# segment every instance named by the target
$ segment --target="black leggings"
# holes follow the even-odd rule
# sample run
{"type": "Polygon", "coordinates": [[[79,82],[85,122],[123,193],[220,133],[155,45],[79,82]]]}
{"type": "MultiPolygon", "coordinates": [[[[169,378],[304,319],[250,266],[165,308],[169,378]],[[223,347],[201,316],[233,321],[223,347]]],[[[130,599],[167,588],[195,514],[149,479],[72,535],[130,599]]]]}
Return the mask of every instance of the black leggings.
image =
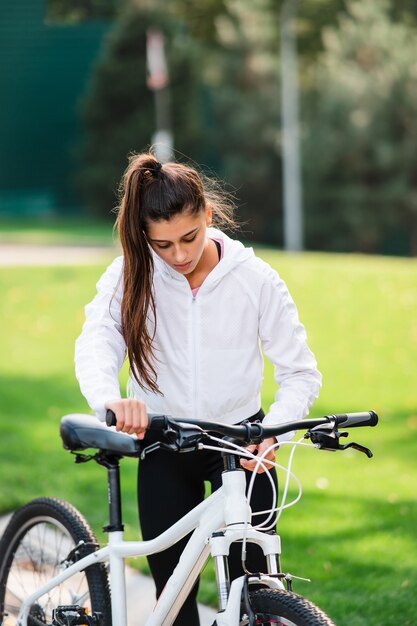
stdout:
{"type": "MultiPolygon", "coordinates": [[[[204,481],[210,481],[213,491],[221,487],[221,474],[223,470],[223,461],[219,452],[207,450],[178,454],[161,450],[157,450],[140,462],[138,476],[138,500],[140,521],[143,539],[148,540],[153,539],[172,525],[203,500],[205,491],[204,481]]],[[[188,536],[165,551],[149,556],[148,561],[156,586],[156,593],[158,598],[172,573],[189,538],[188,536]]],[[[250,504],[253,512],[271,509],[271,484],[266,474],[257,474],[250,504]]],[[[196,598],[198,589],[198,581],[183,606],[173,626],[199,626],[199,621],[196,598]]],[[[250,571],[265,571],[265,560],[259,547],[253,544],[248,544],[247,555],[247,566],[250,571]]],[[[231,579],[242,575],[241,558],[241,550],[239,545],[233,545],[228,562],[231,579]]],[[[270,473],[277,488],[276,473],[273,469],[270,473]]],[[[245,471],[248,485],[252,473],[245,471]]],[[[260,523],[264,516],[256,516],[255,523],[260,523]]]]}

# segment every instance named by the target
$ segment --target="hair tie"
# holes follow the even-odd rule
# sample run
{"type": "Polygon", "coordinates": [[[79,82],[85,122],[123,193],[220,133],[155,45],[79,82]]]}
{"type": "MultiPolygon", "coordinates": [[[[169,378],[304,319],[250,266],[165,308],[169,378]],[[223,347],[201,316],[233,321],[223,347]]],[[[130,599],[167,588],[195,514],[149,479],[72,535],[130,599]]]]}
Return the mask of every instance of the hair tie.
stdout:
{"type": "Polygon", "coordinates": [[[161,163],[158,161],[156,161],[156,162],[151,170],[151,171],[155,178],[156,177],[157,177],[161,171],[162,167],[162,163],[161,163]]]}

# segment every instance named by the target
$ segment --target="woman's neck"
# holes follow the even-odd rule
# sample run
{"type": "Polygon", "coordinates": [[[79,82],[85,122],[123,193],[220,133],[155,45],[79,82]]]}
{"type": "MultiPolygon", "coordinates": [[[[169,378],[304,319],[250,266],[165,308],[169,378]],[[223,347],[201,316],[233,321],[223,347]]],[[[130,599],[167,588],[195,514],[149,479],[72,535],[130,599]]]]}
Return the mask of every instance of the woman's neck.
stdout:
{"type": "Polygon", "coordinates": [[[190,273],[186,275],[186,277],[192,290],[193,289],[200,287],[209,274],[219,262],[219,256],[216,244],[212,239],[207,238],[204,250],[199,262],[194,270],[190,273]]]}

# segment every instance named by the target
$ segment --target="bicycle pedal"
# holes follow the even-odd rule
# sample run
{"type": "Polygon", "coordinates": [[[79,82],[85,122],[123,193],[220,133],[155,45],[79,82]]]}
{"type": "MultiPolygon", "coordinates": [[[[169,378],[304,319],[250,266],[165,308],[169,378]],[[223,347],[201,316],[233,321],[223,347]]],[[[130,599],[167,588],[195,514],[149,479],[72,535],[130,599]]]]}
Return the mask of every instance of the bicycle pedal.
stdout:
{"type": "Polygon", "coordinates": [[[100,613],[96,613],[88,614],[86,609],[77,605],[64,605],[52,610],[52,626],[100,626],[102,614],[100,613]]]}

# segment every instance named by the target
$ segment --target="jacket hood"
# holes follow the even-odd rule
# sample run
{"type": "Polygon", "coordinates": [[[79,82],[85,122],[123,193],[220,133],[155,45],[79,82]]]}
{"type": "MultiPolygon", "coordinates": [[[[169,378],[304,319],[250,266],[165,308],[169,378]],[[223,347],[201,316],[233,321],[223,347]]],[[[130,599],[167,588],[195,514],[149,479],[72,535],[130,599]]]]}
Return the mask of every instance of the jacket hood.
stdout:
{"type": "MultiPolygon", "coordinates": [[[[254,253],[252,248],[247,248],[239,241],[231,238],[221,231],[213,227],[209,227],[206,232],[208,238],[220,240],[223,242],[223,248],[224,252],[223,257],[207,277],[203,283],[212,289],[223,277],[239,265],[254,257],[254,253]]],[[[177,280],[183,282],[187,280],[184,275],[176,271],[166,263],[151,249],[154,262],[155,274],[167,280],[177,280]]]]}

